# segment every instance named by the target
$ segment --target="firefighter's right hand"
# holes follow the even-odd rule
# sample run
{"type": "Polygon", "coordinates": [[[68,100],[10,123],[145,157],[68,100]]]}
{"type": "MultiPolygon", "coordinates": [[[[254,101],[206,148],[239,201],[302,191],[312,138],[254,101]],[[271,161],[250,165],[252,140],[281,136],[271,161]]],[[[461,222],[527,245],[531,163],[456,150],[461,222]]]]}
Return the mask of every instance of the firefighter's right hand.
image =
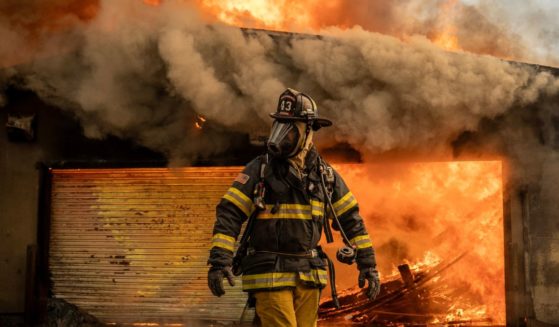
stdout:
{"type": "Polygon", "coordinates": [[[367,280],[368,286],[366,293],[367,297],[371,300],[373,300],[377,297],[380,292],[380,282],[378,273],[376,269],[372,267],[360,269],[358,280],[358,286],[361,288],[365,287],[365,283],[367,280]]]}
{"type": "Polygon", "coordinates": [[[226,277],[230,286],[235,286],[234,277],[230,266],[222,267],[216,267],[212,266],[208,272],[208,285],[213,295],[219,297],[225,294],[224,286],[223,283],[223,279],[226,277]]]}

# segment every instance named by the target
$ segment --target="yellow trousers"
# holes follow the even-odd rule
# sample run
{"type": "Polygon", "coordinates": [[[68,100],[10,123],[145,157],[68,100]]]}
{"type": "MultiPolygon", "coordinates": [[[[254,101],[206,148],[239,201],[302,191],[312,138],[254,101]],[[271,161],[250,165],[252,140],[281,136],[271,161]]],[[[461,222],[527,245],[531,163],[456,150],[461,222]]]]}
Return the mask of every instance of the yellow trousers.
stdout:
{"type": "Polygon", "coordinates": [[[318,308],[320,293],[320,289],[307,287],[301,283],[297,283],[297,287],[293,288],[275,291],[263,291],[254,293],[256,300],[256,312],[260,320],[263,327],[313,327],[317,326],[318,308]]]}

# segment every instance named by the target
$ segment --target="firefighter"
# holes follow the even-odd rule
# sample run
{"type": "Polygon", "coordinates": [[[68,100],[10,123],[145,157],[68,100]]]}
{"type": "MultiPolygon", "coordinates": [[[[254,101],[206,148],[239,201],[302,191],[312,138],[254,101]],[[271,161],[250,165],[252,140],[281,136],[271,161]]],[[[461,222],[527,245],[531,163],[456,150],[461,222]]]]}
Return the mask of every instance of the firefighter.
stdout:
{"type": "Polygon", "coordinates": [[[252,220],[246,249],[241,262],[243,290],[256,300],[256,312],[263,326],[316,326],[320,291],[327,283],[328,278],[324,256],[318,244],[323,229],[328,229],[328,217],[335,214],[339,222],[331,224],[344,235],[355,253],[354,257],[359,271],[358,283],[361,288],[368,284],[366,293],[370,299],[374,299],[380,290],[380,286],[373,247],[359,212],[357,201],[339,174],[323,161],[312,142],[313,133],[323,127],[332,126],[332,121],[318,117],[317,107],[312,98],[305,94],[289,88],[280,95],[276,113],[270,114],[274,120],[270,136],[267,142],[267,153],[252,160],[236,178],[216,208],[216,217],[209,260],[208,286],[216,297],[224,294],[223,278],[227,279],[230,285],[234,286],[232,268],[235,243],[245,221],[252,220]]]}

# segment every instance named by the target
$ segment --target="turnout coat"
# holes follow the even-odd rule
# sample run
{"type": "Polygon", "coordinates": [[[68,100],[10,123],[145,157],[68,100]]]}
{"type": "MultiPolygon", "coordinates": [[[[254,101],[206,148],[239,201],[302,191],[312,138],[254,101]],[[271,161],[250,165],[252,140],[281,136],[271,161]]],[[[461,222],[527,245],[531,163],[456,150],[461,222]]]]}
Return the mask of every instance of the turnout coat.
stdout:
{"type": "MultiPolygon", "coordinates": [[[[325,219],[326,198],[320,183],[320,176],[317,151],[313,146],[305,159],[305,170],[301,173],[285,160],[270,158],[264,174],[265,194],[265,210],[258,211],[250,238],[248,255],[242,261],[242,282],[244,291],[274,290],[295,286],[298,280],[312,287],[323,288],[327,282],[327,275],[324,259],[315,255],[325,219]]],[[[266,156],[260,156],[251,161],[237,177],[216,208],[216,217],[208,263],[214,266],[231,266],[236,240],[243,224],[255,209],[253,202],[255,188],[260,179],[260,165],[266,156]]],[[[375,266],[374,251],[371,242],[359,213],[357,201],[338,173],[334,171],[335,180],[332,186],[332,202],[343,230],[357,250],[357,263],[360,269],[375,266]]],[[[334,229],[341,228],[334,225],[334,229]]]]}

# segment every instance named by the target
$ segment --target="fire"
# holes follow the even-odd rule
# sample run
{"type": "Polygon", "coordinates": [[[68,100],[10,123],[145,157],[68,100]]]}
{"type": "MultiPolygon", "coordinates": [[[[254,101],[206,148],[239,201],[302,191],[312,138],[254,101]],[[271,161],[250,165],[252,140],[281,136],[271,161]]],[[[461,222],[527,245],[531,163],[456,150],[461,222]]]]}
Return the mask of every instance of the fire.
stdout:
{"type": "Polygon", "coordinates": [[[145,4],[152,6],[158,6],[160,5],[162,0],[143,0],[145,4]]]}
{"type": "MultiPolygon", "coordinates": [[[[431,251],[426,251],[422,259],[418,261],[414,262],[410,262],[409,260],[403,260],[403,262],[409,264],[411,271],[419,271],[425,268],[433,267],[441,263],[442,259],[439,255],[431,251]]],[[[392,270],[392,275],[396,275],[400,273],[395,265],[392,270]]]]}
{"type": "MultiPolygon", "coordinates": [[[[485,162],[437,162],[433,163],[341,165],[336,167],[360,203],[360,210],[377,252],[377,259],[380,272],[387,279],[398,273],[397,265],[408,263],[412,271],[427,270],[451,261],[464,254],[442,277],[449,288],[466,290],[458,295],[445,321],[490,319],[494,323],[505,323],[504,250],[502,168],[501,161],[485,162]]],[[[344,289],[355,285],[355,267],[339,267],[338,287],[344,289]]],[[[325,247],[331,255],[338,245],[329,245],[325,247]]],[[[442,321],[445,317],[437,317],[442,321]]]]}
{"type": "Polygon", "coordinates": [[[198,114],[196,117],[196,119],[195,124],[194,124],[197,129],[202,129],[207,119],[202,115],[198,114]]]}
{"type": "Polygon", "coordinates": [[[452,51],[460,50],[460,48],[458,42],[458,38],[455,34],[455,32],[453,28],[449,28],[449,29],[444,31],[439,35],[438,35],[433,39],[433,43],[434,43],[447,50],[452,51]]]}
{"type": "MultiPolygon", "coordinates": [[[[441,48],[452,51],[460,50],[483,54],[490,54],[509,60],[515,57],[505,47],[501,49],[494,43],[481,42],[475,43],[477,36],[469,37],[470,42],[460,42],[466,38],[459,32],[458,19],[463,13],[464,6],[457,0],[445,0],[439,5],[429,9],[432,16],[428,21],[422,21],[420,17],[399,11],[400,5],[390,2],[374,2],[342,0],[305,0],[296,2],[284,0],[183,0],[175,1],[153,0],[130,0],[145,4],[148,7],[183,4],[186,11],[194,9],[209,23],[219,22],[233,26],[300,33],[329,33],[325,30],[331,27],[345,29],[360,26],[366,30],[391,35],[405,42],[415,35],[423,35],[441,48]],[[384,12],[388,15],[401,16],[385,18],[384,12]]],[[[21,20],[16,17],[25,17],[24,13],[13,12],[5,16],[12,29],[19,31],[22,44],[17,52],[0,53],[0,65],[5,67],[30,61],[38,53],[44,56],[51,56],[55,50],[45,47],[49,38],[72,32],[95,20],[103,9],[99,0],[70,1],[54,6],[42,5],[29,9],[24,6],[16,7],[21,11],[41,12],[30,20],[21,20]]],[[[139,10],[135,10],[125,15],[145,15],[139,10]]]]}
{"type": "Polygon", "coordinates": [[[456,16],[458,0],[449,0],[441,4],[439,8],[440,13],[439,17],[441,17],[439,24],[440,24],[439,30],[431,39],[433,43],[447,50],[452,51],[461,50],[460,49],[457,33],[457,29],[454,23],[456,16]]]}
{"type": "MultiPolygon", "coordinates": [[[[352,6],[351,1],[337,0],[322,1],[312,0],[293,2],[281,0],[198,0],[197,4],[200,11],[213,20],[240,27],[268,29],[282,31],[319,33],[322,28],[329,27],[348,28],[361,23],[358,19],[345,14],[336,15],[331,13],[345,13],[348,6],[352,6]]],[[[438,6],[438,22],[435,29],[426,35],[433,43],[447,50],[461,50],[457,33],[457,29],[454,23],[459,7],[459,0],[448,0],[438,6]]],[[[367,30],[384,32],[386,26],[382,27],[364,26],[367,30]]],[[[403,35],[391,33],[395,36],[407,39],[403,35]]],[[[152,2],[158,2],[158,0],[144,0],[152,2]]],[[[420,31],[411,31],[412,34],[420,31]]]]}
{"type": "Polygon", "coordinates": [[[307,30],[315,25],[314,18],[308,9],[315,6],[319,3],[314,0],[313,1],[293,2],[281,0],[198,0],[198,4],[201,11],[217,20],[227,24],[243,27],[268,29],[284,31],[298,31],[307,30]]]}

